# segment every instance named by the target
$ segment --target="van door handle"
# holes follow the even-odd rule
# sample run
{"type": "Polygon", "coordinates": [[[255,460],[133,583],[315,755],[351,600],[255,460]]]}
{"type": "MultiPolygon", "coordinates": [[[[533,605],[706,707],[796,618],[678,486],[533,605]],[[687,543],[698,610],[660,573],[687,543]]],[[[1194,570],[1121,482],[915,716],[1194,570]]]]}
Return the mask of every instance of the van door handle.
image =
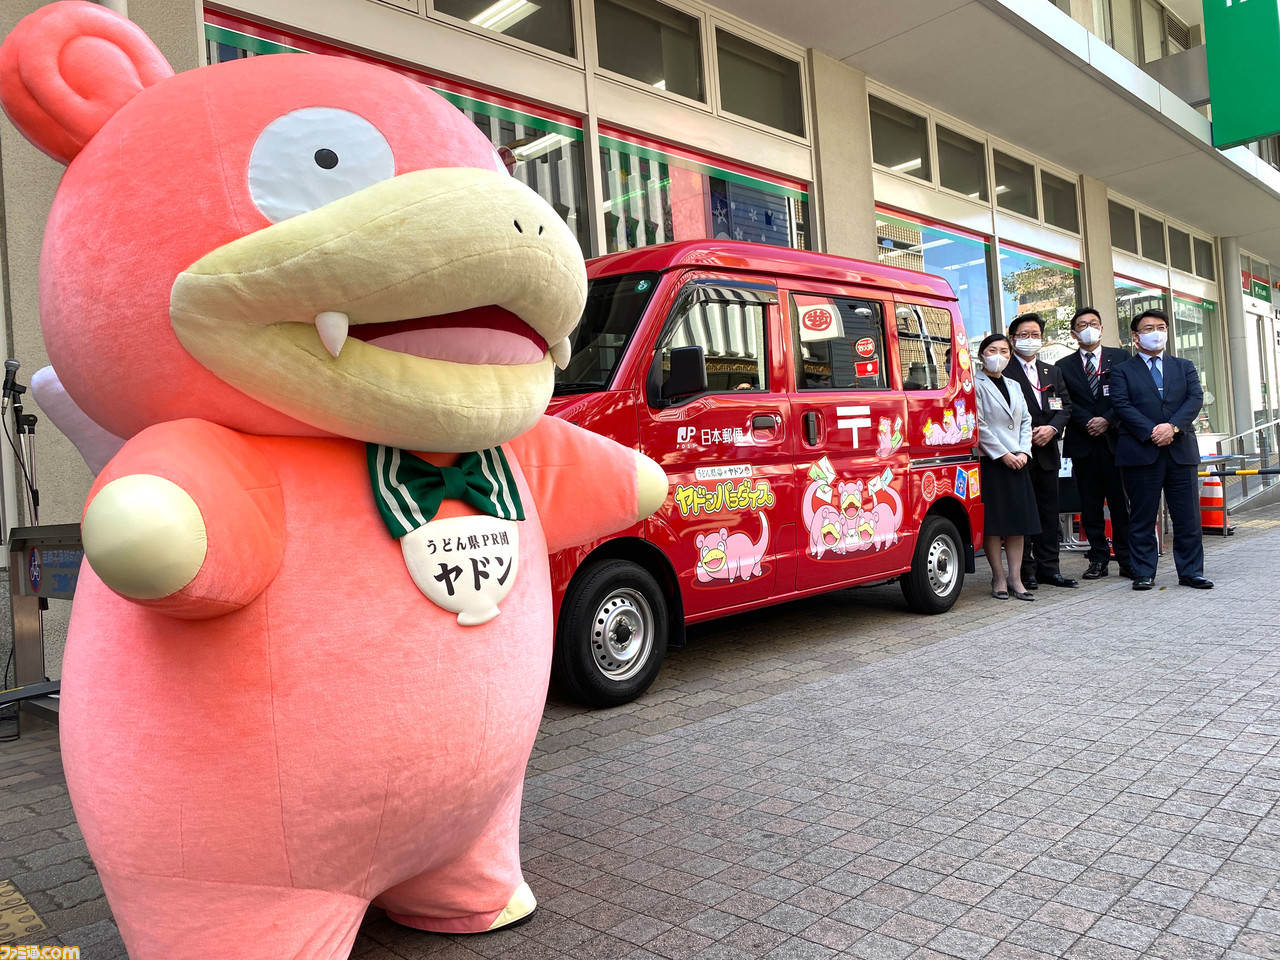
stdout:
{"type": "Polygon", "coordinates": [[[756,431],[772,431],[776,430],[777,424],[776,420],[772,415],[755,414],[752,419],[752,429],[756,431]]]}
{"type": "Polygon", "coordinates": [[[816,411],[807,411],[803,417],[806,445],[813,447],[818,445],[818,419],[816,411]]]}

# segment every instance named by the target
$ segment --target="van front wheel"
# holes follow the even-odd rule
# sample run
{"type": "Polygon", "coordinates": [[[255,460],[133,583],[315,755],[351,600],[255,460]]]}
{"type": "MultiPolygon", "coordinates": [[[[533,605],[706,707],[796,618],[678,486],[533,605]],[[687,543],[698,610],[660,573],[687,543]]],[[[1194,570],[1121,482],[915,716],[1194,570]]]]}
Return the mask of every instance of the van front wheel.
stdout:
{"type": "Polygon", "coordinates": [[[565,598],[553,659],[553,677],[570,697],[590,707],[612,707],[635,700],[652,684],[665,657],[668,635],[667,605],[663,591],[651,574],[634,562],[607,559],[592,567],[572,586],[565,598]]]}
{"type": "Polygon", "coordinates": [[[930,615],[944,613],[953,606],[962,589],[964,577],[964,558],[959,534],[953,522],[935,515],[926,518],[920,530],[910,571],[900,579],[902,591],[910,608],[917,612],[930,615]]]}

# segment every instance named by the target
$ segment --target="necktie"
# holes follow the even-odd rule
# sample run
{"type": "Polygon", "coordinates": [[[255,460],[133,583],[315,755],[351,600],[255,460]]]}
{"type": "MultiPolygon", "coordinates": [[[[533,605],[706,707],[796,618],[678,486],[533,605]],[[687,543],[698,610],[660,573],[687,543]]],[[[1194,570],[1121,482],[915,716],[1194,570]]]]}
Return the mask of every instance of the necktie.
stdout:
{"type": "Polygon", "coordinates": [[[1095,397],[1099,395],[1100,380],[1097,370],[1096,359],[1093,352],[1085,353],[1085,359],[1086,369],[1090,390],[1095,397]]]}
{"type": "Polygon", "coordinates": [[[1039,390],[1038,376],[1034,360],[1024,364],[1029,381],[1032,386],[1038,390],[1039,390]]]}
{"type": "Polygon", "coordinates": [[[1163,380],[1159,356],[1150,358],[1150,367],[1153,379],[1160,395],[1163,396],[1163,380]]]}
{"type": "Polygon", "coordinates": [[[499,447],[463,454],[454,466],[438,467],[406,451],[371,443],[366,444],[368,467],[377,507],[390,533],[397,539],[430,522],[435,516],[445,498],[460,499],[474,508],[490,516],[519,521],[525,518],[516,483],[505,455],[499,447]]]}

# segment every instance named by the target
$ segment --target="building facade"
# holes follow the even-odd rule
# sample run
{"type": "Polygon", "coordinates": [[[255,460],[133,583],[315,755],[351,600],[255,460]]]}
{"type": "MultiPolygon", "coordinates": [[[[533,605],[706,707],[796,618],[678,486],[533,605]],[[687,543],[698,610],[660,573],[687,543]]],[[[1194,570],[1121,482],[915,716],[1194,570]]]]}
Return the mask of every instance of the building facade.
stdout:
{"type": "MultiPolygon", "coordinates": [[[[1081,303],[1100,309],[1107,344],[1128,343],[1127,320],[1154,305],[1172,316],[1172,350],[1196,363],[1207,390],[1201,430],[1223,438],[1277,419],[1278,327],[1271,297],[1280,284],[1280,181],[1274,140],[1218,152],[1211,144],[1209,110],[1194,79],[1204,51],[1198,0],[938,0],[928,4],[747,0],[446,0],[115,0],[106,4],[139,22],[179,70],[248,56],[331,54],[379,62],[439,91],[489,136],[513,173],[560,212],[588,256],[673,240],[718,236],[830,252],[940,274],[956,289],[970,334],[977,337],[1032,309],[1049,319],[1049,357],[1068,351],[1067,322],[1081,303]]],[[[0,131],[0,282],[8,351],[28,373],[46,362],[37,319],[36,272],[41,231],[61,168],[29,146],[6,121],[0,131]]],[[[47,426],[36,434],[44,523],[76,520],[91,478],[71,446],[47,426]]],[[[5,524],[28,520],[11,456],[4,456],[5,524]]],[[[38,0],[13,0],[0,10],[0,30],[7,32],[38,0]]]]}

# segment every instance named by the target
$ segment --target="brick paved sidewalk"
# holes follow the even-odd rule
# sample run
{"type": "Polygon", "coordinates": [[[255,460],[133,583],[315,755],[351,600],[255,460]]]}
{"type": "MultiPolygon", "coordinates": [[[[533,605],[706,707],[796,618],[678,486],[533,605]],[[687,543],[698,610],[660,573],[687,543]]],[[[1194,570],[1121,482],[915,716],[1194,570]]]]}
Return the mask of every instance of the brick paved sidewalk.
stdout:
{"type": "MultiPolygon", "coordinates": [[[[1146,595],[1113,578],[1072,591],[1043,588],[1036,606],[990,601],[980,572],[951,614],[925,620],[905,614],[896,587],[841,593],[699,628],[643,701],[611,711],[587,711],[554,701],[548,705],[526,788],[523,835],[527,878],[542,902],[537,916],[516,930],[475,938],[440,937],[402,930],[371,911],[354,953],[363,958],[605,958],[726,960],[844,956],[871,958],[1280,958],[1280,637],[1274,625],[1280,612],[1280,510],[1249,516],[1236,539],[1207,541],[1212,594],[1177,588],[1169,570],[1146,595]]],[[[125,956],[66,801],[54,731],[45,729],[0,747],[0,879],[9,878],[48,927],[41,942],[81,945],[88,960],[125,956]]]]}

